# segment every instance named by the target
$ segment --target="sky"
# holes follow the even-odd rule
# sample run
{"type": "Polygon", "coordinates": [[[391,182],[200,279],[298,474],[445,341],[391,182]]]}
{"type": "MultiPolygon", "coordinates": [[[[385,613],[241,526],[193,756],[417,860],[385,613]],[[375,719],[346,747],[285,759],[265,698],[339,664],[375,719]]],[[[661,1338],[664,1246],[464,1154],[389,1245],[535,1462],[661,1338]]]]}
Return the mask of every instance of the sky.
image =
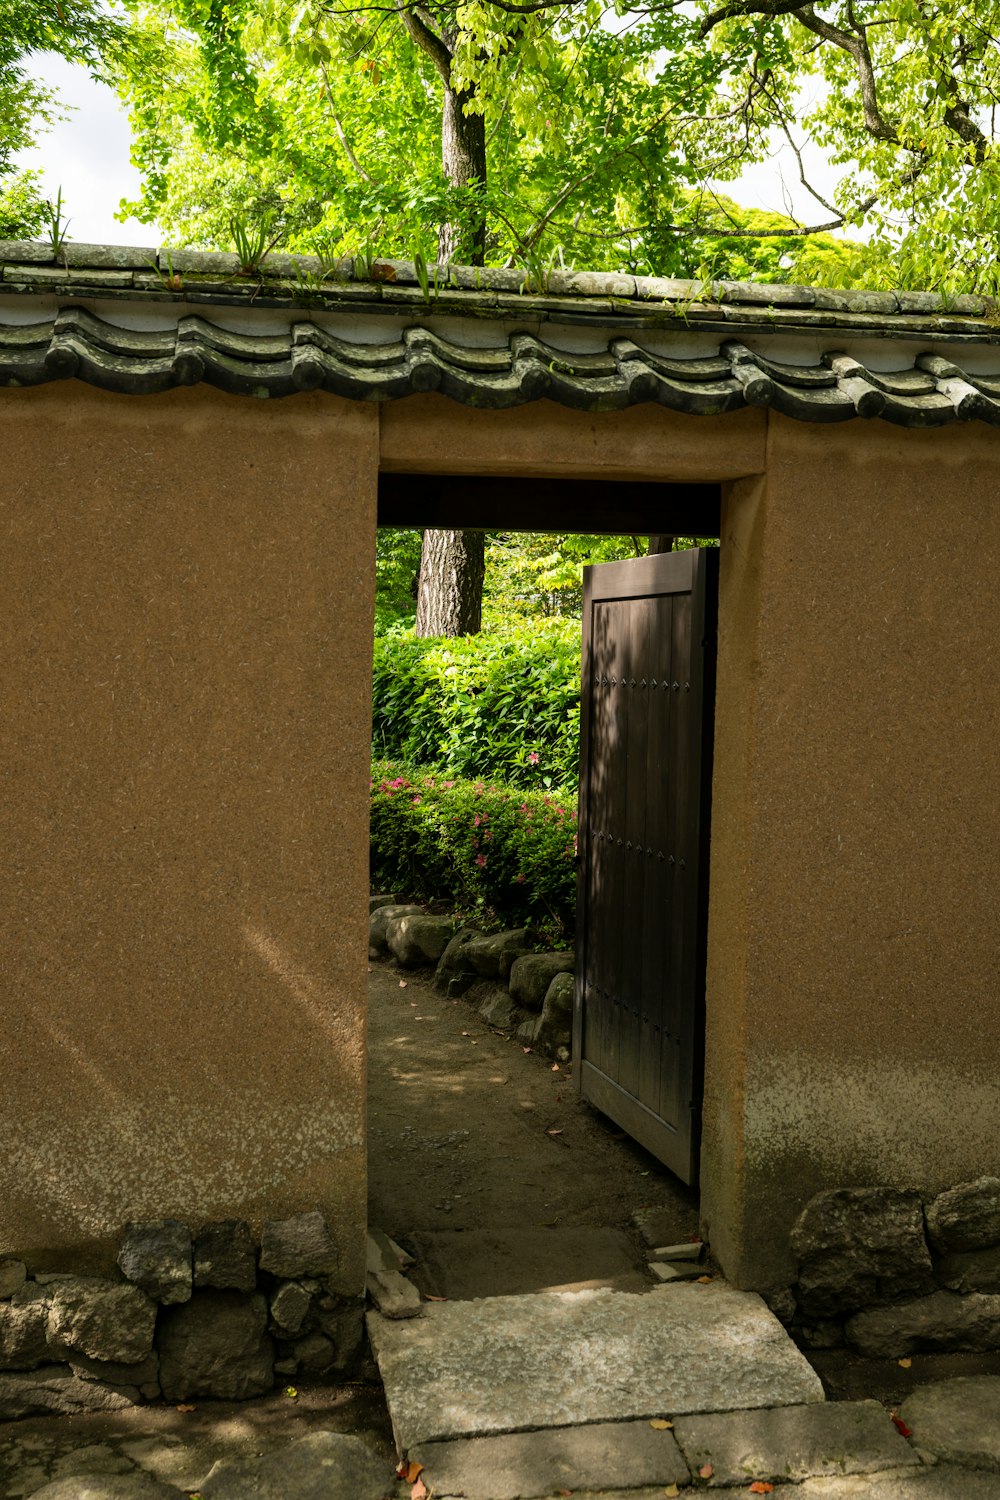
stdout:
{"type": "MultiPolygon", "coordinates": [[[[18,165],[42,170],[46,195],[53,197],[61,186],[64,214],[70,218],[69,236],[77,242],[157,246],[162,238],[156,226],[130,219],[121,224],[115,217],[122,199],[138,197],[141,177],[129,161],[130,135],[127,113],[111,89],[92,80],[85,68],[53,54],[37,54],[32,60],[34,74],[55,89],[68,111],[68,119],[40,137],[37,147],[18,156],[18,165]]],[[[804,223],[822,222],[828,215],[799,186],[797,163],[786,144],[770,162],[753,167],[737,182],[723,185],[723,191],[746,206],[787,212],[789,201],[804,223]]],[[[833,191],[833,175],[816,153],[806,150],[803,155],[818,187],[828,198],[833,191]]]]}

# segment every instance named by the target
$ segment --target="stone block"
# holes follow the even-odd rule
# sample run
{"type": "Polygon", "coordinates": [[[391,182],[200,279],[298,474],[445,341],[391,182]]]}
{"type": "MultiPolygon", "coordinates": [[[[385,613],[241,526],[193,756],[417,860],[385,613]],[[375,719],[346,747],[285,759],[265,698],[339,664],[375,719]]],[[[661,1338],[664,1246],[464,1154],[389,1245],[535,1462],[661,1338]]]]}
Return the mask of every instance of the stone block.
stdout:
{"type": "Polygon", "coordinates": [[[544,997],[538,1030],[535,1041],[548,1055],[554,1055],[559,1048],[570,1049],[572,1044],[573,1015],[575,988],[575,979],[572,971],[558,972],[548,986],[544,997]]]}
{"type": "Polygon", "coordinates": [[[433,982],[436,990],[451,997],[464,993],[478,976],[467,954],[468,945],[482,937],[477,929],[465,927],[455,932],[444,950],[438,963],[433,982]]]}
{"type": "Polygon", "coordinates": [[[519,956],[531,951],[531,943],[528,929],[522,928],[481,936],[468,944],[467,957],[477,975],[483,978],[499,980],[505,982],[509,976],[512,965],[519,956]]]}
{"type": "Polygon", "coordinates": [[[845,1331],[847,1343],[858,1352],[871,1357],[900,1358],[917,1352],[1000,1351],[1000,1297],[981,1294],[962,1295],[942,1289],[923,1298],[898,1303],[888,1307],[866,1309],[848,1320],[845,1331]]]}
{"type": "Polygon", "coordinates": [[[541,1010],[551,982],[558,974],[571,973],[573,968],[573,954],[566,952],[525,954],[515,960],[511,968],[509,986],[511,994],[517,1002],[529,1010],[537,1012],[541,1010]]]}
{"type": "Polygon", "coordinates": [[[653,1429],[647,1421],[628,1421],[473,1438],[460,1442],[438,1442],[417,1446],[407,1456],[424,1465],[423,1478],[432,1495],[444,1497],[461,1496],[473,1500],[523,1500],[599,1489],[603,1494],[612,1486],[633,1490],[640,1486],[656,1485],[659,1497],[669,1485],[685,1486],[689,1480],[688,1468],[670,1431],[653,1429]]]}
{"type": "Polygon", "coordinates": [[[1000,1376],[957,1377],[923,1387],[905,1399],[898,1414],[912,1432],[912,1443],[922,1451],[931,1453],[941,1462],[1000,1474],[1000,1376]]]}
{"type": "Polygon", "coordinates": [[[380,908],[386,906],[399,904],[395,895],[389,894],[371,895],[369,899],[369,914],[373,913],[380,908]]]}
{"type": "Polygon", "coordinates": [[[9,1258],[0,1260],[0,1301],[11,1297],[25,1281],[27,1273],[25,1264],[18,1260],[9,1258]]]}
{"type": "Polygon", "coordinates": [[[380,1269],[368,1272],[366,1286],[368,1294],[377,1309],[384,1317],[392,1319],[406,1319],[420,1316],[423,1310],[420,1294],[416,1286],[397,1270],[380,1269]]]}
{"type": "Polygon", "coordinates": [[[181,1500],[182,1492],[144,1473],[136,1472],[116,1475],[100,1474],[83,1474],[61,1478],[34,1492],[33,1500],[181,1500]]]}
{"type": "Polygon", "coordinates": [[[662,1283],[693,1280],[697,1279],[701,1272],[700,1266],[690,1262],[682,1262],[672,1263],[656,1260],[649,1263],[649,1271],[662,1283]]]}
{"type": "Polygon", "coordinates": [[[316,1431],[262,1457],[219,1460],[199,1487],[204,1500],[321,1500],[387,1500],[398,1492],[393,1471],[360,1437],[328,1431],[316,1431]]]}
{"type": "Polygon", "coordinates": [[[176,1220],[162,1219],[126,1225],[117,1260],[119,1267],[126,1278],[139,1287],[153,1300],[166,1304],[188,1301],[192,1290],[192,1247],[188,1225],[176,1220]]]}
{"type": "Polygon", "coordinates": [[[10,1421],[32,1416],[51,1415],[71,1415],[84,1412],[121,1410],[134,1406],[134,1401],[121,1393],[101,1384],[75,1376],[64,1363],[36,1369],[29,1373],[0,1373],[0,1421],[10,1421]]]}
{"type": "Polygon", "coordinates": [[[745,1485],[754,1480],[776,1483],[816,1477],[890,1470],[907,1466],[920,1467],[920,1458],[893,1425],[884,1408],[876,1401],[830,1403],[710,1415],[678,1416],[673,1432],[693,1474],[708,1463],[712,1464],[711,1486],[745,1485]]]}
{"type": "MultiPolygon", "coordinates": [[[[656,1247],[650,1253],[650,1259],[675,1262],[682,1261],[689,1261],[700,1262],[704,1252],[704,1243],[698,1240],[656,1247]]],[[[771,1303],[769,1298],[765,1298],[770,1307],[771,1303]]]]}
{"type": "Polygon", "coordinates": [[[144,1361],[132,1364],[95,1360],[79,1354],[71,1357],[69,1363],[72,1373],[81,1379],[103,1382],[111,1386],[137,1388],[158,1386],[159,1359],[155,1349],[144,1361]]]}
{"type": "Polygon", "coordinates": [[[941,1256],[935,1260],[935,1270],[938,1281],[947,1288],[958,1292],[1000,1294],[1000,1245],[986,1249],[952,1253],[941,1256]]]}
{"type": "Polygon", "coordinates": [[[250,1292],[256,1290],[257,1252],[248,1223],[241,1220],[227,1220],[205,1224],[195,1238],[193,1248],[193,1279],[195,1287],[250,1292]]]}
{"type": "Polygon", "coordinates": [[[455,932],[455,923],[452,918],[425,914],[405,914],[390,919],[386,926],[386,939],[389,950],[399,963],[406,967],[420,967],[430,964],[437,965],[455,932]]]}
{"type": "Polygon", "coordinates": [[[908,1295],[918,1295],[933,1288],[931,1259],[924,1235],[922,1206],[918,1194],[894,1188],[839,1189],[818,1194],[807,1204],[792,1231],[791,1246],[799,1265],[798,1300],[805,1319],[826,1319],[908,1295]]]}
{"type": "Polygon", "coordinates": [[[0,1306],[0,1370],[29,1370],[44,1364],[50,1359],[47,1346],[48,1302],[40,1299],[20,1304],[9,1302],[0,1306]]]}
{"type": "Polygon", "coordinates": [[[843,1322],[831,1319],[803,1323],[794,1330],[797,1340],[802,1347],[809,1349],[825,1349],[842,1347],[845,1339],[843,1322]]]}
{"type": "Polygon", "coordinates": [[[926,1210],[927,1230],[932,1243],[939,1252],[968,1252],[1000,1246],[1000,1177],[983,1177],[957,1186],[936,1197],[926,1210]]]}
{"type": "Polygon", "coordinates": [[[185,1401],[202,1396],[234,1401],[264,1394],[273,1386],[273,1345],[267,1334],[267,1303],[262,1295],[248,1296],[230,1291],[196,1291],[190,1301],[164,1310],[158,1341],[160,1360],[160,1383],[165,1397],[172,1401],[185,1401]]]}
{"type": "Polygon", "coordinates": [[[333,1370],[338,1378],[350,1379],[359,1368],[363,1356],[365,1340],[365,1328],[364,1324],[365,1304],[362,1298],[330,1298],[318,1314],[320,1331],[329,1342],[333,1352],[333,1363],[328,1368],[333,1370]]]}
{"type": "Polygon", "coordinates": [[[369,949],[379,955],[388,954],[387,929],[389,921],[397,917],[424,913],[424,908],[418,905],[396,904],[379,907],[370,915],[369,934],[369,949]]]}
{"type": "Polygon", "coordinates": [[[524,1012],[515,1002],[510,993],[497,987],[477,1005],[478,1012],[488,1024],[502,1030],[510,1030],[519,1027],[525,1020],[524,1012]]]}
{"type": "Polygon", "coordinates": [[[272,1296],[270,1302],[270,1315],[273,1329],[280,1337],[295,1338],[301,1333],[309,1315],[313,1300],[311,1294],[298,1281],[286,1281],[281,1283],[272,1296]]]}
{"type": "Polygon", "coordinates": [[[338,1262],[338,1252],[324,1217],[320,1211],[310,1211],[279,1221],[265,1220],[262,1229],[260,1259],[260,1269],[281,1278],[294,1279],[302,1277],[325,1276],[335,1272],[338,1262]]]}
{"type": "Polygon", "coordinates": [[[295,1343],[293,1352],[296,1364],[302,1374],[318,1378],[328,1375],[336,1368],[337,1360],[336,1350],[333,1341],[319,1331],[315,1331],[295,1343]]]}
{"type": "Polygon", "coordinates": [[[387,1270],[403,1270],[408,1266],[414,1264],[414,1258],[385,1233],[375,1228],[369,1228],[366,1253],[368,1271],[380,1269],[387,1270]]]}
{"type": "Polygon", "coordinates": [[[57,1359],[70,1359],[76,1353],[97,1360],[133,1365],[146,1360],[151,1353],[156,1319],[156,1305],[138,1286],[82,1277],[59,1282],[54,1286],[48,1315],[47,1341],[50,1354],[57,1359]]]}

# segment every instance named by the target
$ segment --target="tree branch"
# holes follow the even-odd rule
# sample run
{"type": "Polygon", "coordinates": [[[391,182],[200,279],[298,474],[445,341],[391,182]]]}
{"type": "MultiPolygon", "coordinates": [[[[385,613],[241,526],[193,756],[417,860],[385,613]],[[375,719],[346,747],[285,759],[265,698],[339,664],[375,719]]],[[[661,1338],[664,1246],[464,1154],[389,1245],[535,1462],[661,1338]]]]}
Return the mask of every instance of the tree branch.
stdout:
{"type": "Polygon", "coordinates": [[[451,87],[451,76],[452,54],[440,36],[433,30],[428,13],[420,6],[401,3],[397,7],[397,12],[405,29],[415,43],[430,60],[447,87],[451,87]]]}
{"type": "Polygon", "coordinates": [[[333,94],[325,64],[321,61],[319,65],[321,74],[323,78],[331,114],[339,139],[350,164],[359,176],[366,182],[377,186],[375,179],[362,166],[355,153],[347,136],[333,100],[333,94]]]}

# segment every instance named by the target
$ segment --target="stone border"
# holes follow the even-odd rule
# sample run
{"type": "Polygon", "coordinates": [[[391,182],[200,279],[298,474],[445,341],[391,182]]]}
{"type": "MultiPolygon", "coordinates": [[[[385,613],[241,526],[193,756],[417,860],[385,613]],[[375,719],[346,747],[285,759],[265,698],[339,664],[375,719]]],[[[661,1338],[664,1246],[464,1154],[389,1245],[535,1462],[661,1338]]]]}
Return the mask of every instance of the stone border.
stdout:
{"type": "Polygon", "coordinates": [[[433,915],[423,905],[398,903],[393,895],[370,896],[369,955],[376,959],[394,958],[404,968],[434,967],[433,986],[449,998],[465,997],[492,1027],[515,1035],[522,1044],[565,1063],[570,1059],[575,981],[573,972],[574,956],[570,951],[540,950],[529,927],[488,934],[458,923],[455,918],[433,915]]]}

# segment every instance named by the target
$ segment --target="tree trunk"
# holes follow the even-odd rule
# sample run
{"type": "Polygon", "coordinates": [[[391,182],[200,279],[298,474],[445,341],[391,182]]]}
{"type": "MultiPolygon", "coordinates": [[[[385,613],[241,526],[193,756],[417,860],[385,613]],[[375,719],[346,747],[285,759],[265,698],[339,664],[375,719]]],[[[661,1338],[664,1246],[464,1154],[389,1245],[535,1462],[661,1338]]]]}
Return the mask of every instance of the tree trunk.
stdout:
{"type": "Polygon", "coordinates": [[[674,534],[651,534],[648,539],[647,555],[651,555],[670,552],[674,549],[676,538],[674,534]]]}
{"type": "Polygon", "coordinates": [[[417,600],[416,635],[424,637],[458,636],[478,633],[481,628],[482,598],[485,564],[484,547],[486,534],[480,530],[445,531],[428,530],[424,532],[417,600]]]}
{"type": "MultiPolygon", "coordinates": [[[[487,177],[485,118],[480,113],[466,114],[463,110],[473,96],[469,91],[458,93],[446,85],[444,89],[442,121],[442,163],[445,176],[451,185],[463,187],[475,181],[484,192],[487,177]]],[[[464,232],[462,226],[451,223],[442,224],[439,229],[438,248],[439,262],[452,260],[471,265],[482,266],[485,261],[486,222],[484,213],[479,211],[464,232]]]]}

